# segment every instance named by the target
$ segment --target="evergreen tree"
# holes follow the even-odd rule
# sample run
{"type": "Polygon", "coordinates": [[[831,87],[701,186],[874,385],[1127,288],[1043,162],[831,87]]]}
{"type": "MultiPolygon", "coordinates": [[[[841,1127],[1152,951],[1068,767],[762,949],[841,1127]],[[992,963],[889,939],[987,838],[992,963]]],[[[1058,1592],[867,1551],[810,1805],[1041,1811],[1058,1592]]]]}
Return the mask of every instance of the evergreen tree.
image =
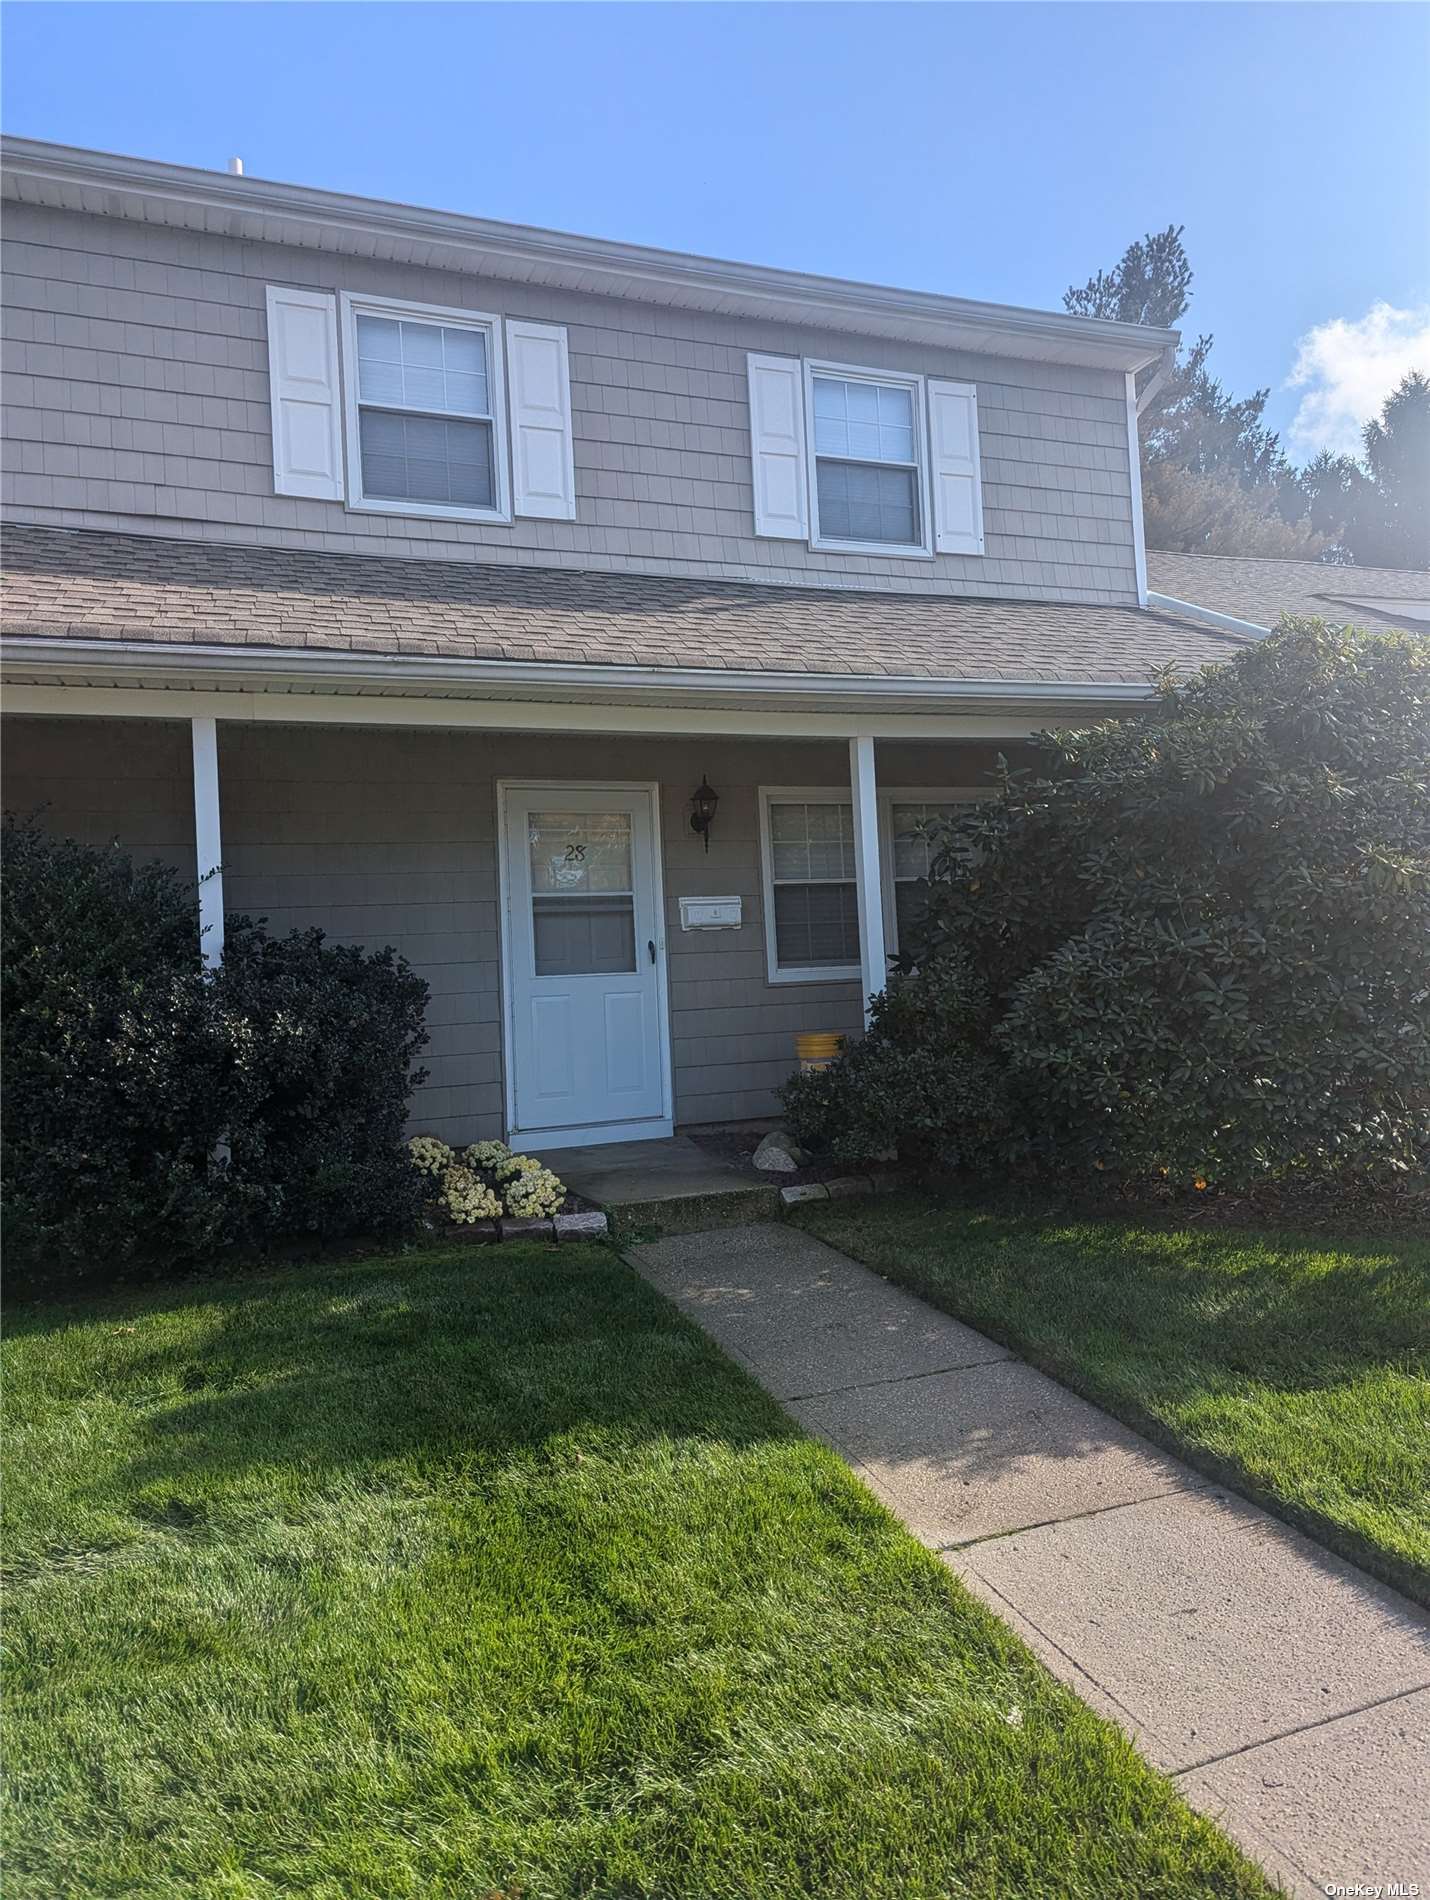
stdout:
{"type": "MultiPolygon", "coordinates": [[[[1142,412],[1139,425],[1148,545],[1187,551],[1314,558],[1345,564],[1430,567],[1430,379],[1416,370],[1407,376],[1364,432],[1365,467],[1351,457],[1324,452],[1298,472],[1263,419],[1269,387],[1235,399],[1207,367],[1214,338],[1204,334],[1178,352],[1175,363],[1142,412]]],[[[1171,328],[1188,308],[1193,276],[1178,224],[1130,243],[1117,265],[1064,292],[1064,307],[1074,315],[1171,328]]]]}
{"type": "Polygon", "coordinates": [[[1247,488],[1227,473],[1199,473],[1168,459],[1148,460],[1143,474],[1143,503],[1147,545],[1160,549],[1217,554],[1317,559],[1326,541],[1306,517],[1287,519],[1278,490],[1268,485],[1247,488]]]}
{"type": "Polygon", "coordinates": [[[1070,287],[1064,297],[1065,308],[1074,315],[1166,328],[1174,327],[1187,308],[1193,275],[1182,241],[1183,226],[1169,226],[1165,230],[1133,242],[1111,273],[1100,271],[1081,288],[1070,287]]]}
{"type": "MultiPolygon", "coordinates": [[[[1327,542],[1321,558],[1339,564],[1350,564],[1355,558],[1347,542],[1347,525],[1364,505],[1369,478],[1354,458],[1324,450],[1301,470],[1295,483],[1308,525],[1327,542]]],[[[1287,513],[1295,512],[1296,497],[1288,499],[1287,513]]]]}
{"type": "MultiPolygon", "coordinates": [[[[1248,487],[1281,485],[1292,475],[1276,436],[1261,420],[1270,389],[1262,389],[1243,399],[1233,399],[1206,366],[1214,339],[1206,334],[1179,352],[1173,369],[1142,415],[1140,429],[1144,464],[1163,461],[1201,476],[1223,476],[1248,487]]],[[[1182,240],[1183,226],[1171,226],[1131,243],[1112,272],[1100,272],[1081,287],[1071,287],[1064,293],[1064,306],[1071,314],[1172,328],[1188,308],[1193,274],[1182,240]]]]}
{"type": "Polygon", "coordinates": [[[1422,372],[1412,371],[1386,400],[1380,416],[1366,426],[1363,440],[1374,508],[1366,507],[1364,498],[1348,524],[1346,539],[1358,563],[1370,565],[1430,566],[1430,382],[1422,372]]]}

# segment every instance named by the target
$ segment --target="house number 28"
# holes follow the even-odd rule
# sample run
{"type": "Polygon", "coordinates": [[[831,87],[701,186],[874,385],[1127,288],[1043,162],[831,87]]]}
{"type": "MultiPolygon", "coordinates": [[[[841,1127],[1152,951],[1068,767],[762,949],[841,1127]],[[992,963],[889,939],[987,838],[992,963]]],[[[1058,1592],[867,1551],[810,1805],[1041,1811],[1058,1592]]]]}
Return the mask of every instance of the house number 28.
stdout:
{"type": "Polygon", "coordinates": [[[564,861],[568,864],[585,862],[587,847],[585,843],[568,843],[566,848],[564,861]]]}

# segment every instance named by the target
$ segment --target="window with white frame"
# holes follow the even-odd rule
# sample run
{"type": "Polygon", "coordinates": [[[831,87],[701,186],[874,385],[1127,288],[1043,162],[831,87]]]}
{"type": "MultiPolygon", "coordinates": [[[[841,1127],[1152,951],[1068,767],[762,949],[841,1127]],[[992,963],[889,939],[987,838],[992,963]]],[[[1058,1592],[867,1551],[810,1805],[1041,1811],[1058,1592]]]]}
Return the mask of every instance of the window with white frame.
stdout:
{"type": "Polygon", "coordinates": [[[753,351],[747,354],[754,532],[761,537],[802,542],[823,552],[930,558],[936,555],[981,556],[984,552],[977,389],[973,383],[753,351]]]}
{"type": "Polygon", "coordinates": [[[918,554],[929,552],[922,379],[809,364],[807,398],[815,545],[918,554]]]}
{"type": "Polygon", "coordinates": [[[937,846],[929,828],[954,815],[962,801],[951,794],[908,796],[896,792],[886,796],[883,803],[886,910],[891,952],[898,949],[911,927],[921,919],[927,904],[928,883],[937,846]]]}
{"type": "Polygon", "coordinates": [[[357,503],[386,511],[459,515],[476,519],[507,519],[501,350],[497,320],[461,312],[351,298],[347,305],[349,454],[357,503]]]}
{"type": "MultiPolygon", "coordinates": [[[[768,976],[772,983],[858,978],[861,971],[852,797],[840,788],[764,788],[760,792],[768,976]]],[[[987,793],[971,789],[890,788],[879,796],[879,835],[886,943],[891,955],[899,949],[901,936],[919,920],[927,901],[927,886],[937,845],[929,829],[987,793]]]]}
{"type": "Polygon", "coordinates": [[[376,512],[509,525],[516,516],[570,522],[577,518],[572,397],[567,331],[564,326],[358,294],[271,284],[265,287],[274,492],[376,512]]]}
{"type": "Polygon", "coordinates": [[[766,888],[766,926],[771,981],[828,979],[859,975],[860,957],[852,802],[835,791],[783,789],[762,791],[762,834],[766,888]]]}

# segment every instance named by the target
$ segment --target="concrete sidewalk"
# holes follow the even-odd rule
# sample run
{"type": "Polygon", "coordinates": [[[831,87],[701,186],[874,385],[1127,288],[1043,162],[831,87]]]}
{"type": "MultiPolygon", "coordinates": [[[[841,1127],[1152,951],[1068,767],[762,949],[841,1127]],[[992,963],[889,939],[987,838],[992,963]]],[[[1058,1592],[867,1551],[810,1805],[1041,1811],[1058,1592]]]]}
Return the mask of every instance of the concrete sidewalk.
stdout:
{"type": "Polygon", "coordinates": [[[1148,1756],[1295,1895],[1414,1882],[1430,1896],[1430,1620],[1408,1601],[1159,1450],[986,1338],[796,1229],[770,1224],[674,1237],[628,1250],[640,1272],[698,1321],[807,1427],[838,1450],[897,1515],[1077,1693],[1128,1732],[1148,1756]]]}

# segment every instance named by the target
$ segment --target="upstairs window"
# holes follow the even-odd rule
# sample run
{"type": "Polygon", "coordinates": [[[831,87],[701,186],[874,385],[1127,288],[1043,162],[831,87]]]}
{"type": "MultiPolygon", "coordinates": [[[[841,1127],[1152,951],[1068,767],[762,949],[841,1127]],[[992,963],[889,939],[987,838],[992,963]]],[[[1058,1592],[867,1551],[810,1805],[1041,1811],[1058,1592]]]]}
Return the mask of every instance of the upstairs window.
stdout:
{"type": "Polygon", "coordinates": [[[751,351],[747,357],[754,531],[761,537],[802,542],[823,553],[923,557],[984,554],[977,390],[971,383],[751,351]]]}
{"type": "Polygon", "coordinates": [[[808,437],[812,446],[813,542],[816,547],[910,554],[929,552],[922,379],[893,377],[811,365],[808,372],[808,437]]]}
{"type": "Polygon", "coordinates": [[[450,515],[473,519],[507,520],[501,350],[497,320],[456,312],[356,298],[348,300],[348,367],[349,449],[356,505],[429,516],[450,515]]]}

